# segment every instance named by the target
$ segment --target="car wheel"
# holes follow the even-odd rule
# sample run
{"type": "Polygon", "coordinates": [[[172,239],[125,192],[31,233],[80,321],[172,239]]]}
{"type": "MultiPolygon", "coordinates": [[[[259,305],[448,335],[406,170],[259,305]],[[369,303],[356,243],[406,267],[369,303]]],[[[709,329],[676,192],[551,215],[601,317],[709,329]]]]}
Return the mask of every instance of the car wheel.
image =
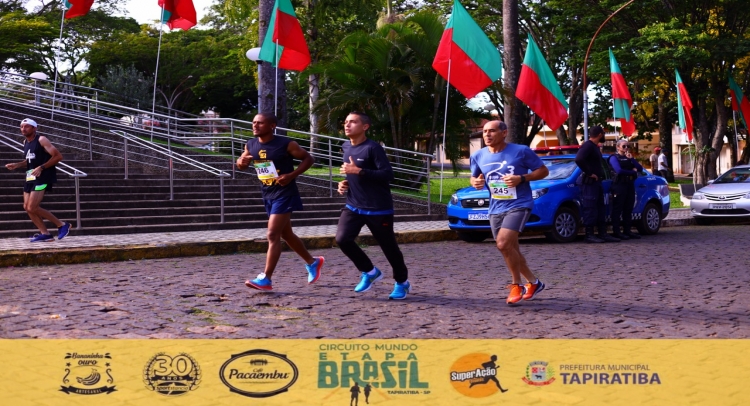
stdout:
{"type": "Polygon", "coordinates": [[[459,239],[466,242],[472,243],[476,243],[484,241],[487,238],[491,236],[491,233],[483,232],[457,232],[459,239]]]}
{"type": "Polygon", "coordinates": [[[696,224],[701,225],[709,225],[713,224],[714,219],[710,218],[696,217],[694,217],[696,224]]]}
{"type": "Polygon", "coordinates": [[[561,207],[557,212],[553,220],[553,229],[549,232],[545,233],[545,236],[550,240],[555,242],[566,243],[574,241],[578,234],[579,224],[577,212],[571,208],[565,207],[561,207]]]}
{"type": "Polygon", "coordinates": [[[636,226],[640,234],[647,235],[653,235],[659,232],[661,224],[661,220],[659,208],[655,203],[651,202],[646,205],[640,219],[637,223],[636,226]]]}

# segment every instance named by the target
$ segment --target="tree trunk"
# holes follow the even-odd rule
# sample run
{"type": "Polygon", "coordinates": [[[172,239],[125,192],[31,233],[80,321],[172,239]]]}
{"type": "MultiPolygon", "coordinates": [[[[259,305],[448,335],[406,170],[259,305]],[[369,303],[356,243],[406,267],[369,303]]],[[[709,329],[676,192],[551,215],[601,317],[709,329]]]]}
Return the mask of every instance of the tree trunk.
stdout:
{"type": "MultiPolygon", "coordinates": [[[[285,74],[283,69],[277,69],[267,62],[261,62],[259,65],[259,112],[272,113],[276,114],[278,120],[278,124],[281,128],[286,126],[286,93],[284,80],[285,74]],[[274,106],[274,100],[278,101],[274,106]]],[[[271,13],[275,2],[274,0],[259,0],[259,43],[262,44],[269,26],[271,13]]]]}
{"type": "MultiPolygon", "coordinates": [[[[715,163],[708,166],[708,173],[709,179],[715,179],[720,173],[721,170],[718,166],[717,158],[719,157],[724,144],[723,140],[728,122],[728,109],[723,105],[724,99],[723,95],[713,94],[716,101],[716,125],[711,146],[713,150],[710,154],[710,162],[715,163]]],[[[721,86],[713,85],[713,89],[721,89],[721,86]]]]}
{"type": "Polygon", "coordinates": [[[505,122],[509,130],[508,141],[513,143],[524,144],[526,140],[527,124],[524,120],[523,104],[515,96],[515,90],[517,87],[520,76],[521,68],[521,50],[519,34],[518,15],[518,0],[503,0],[503,30],[504,50],[503,54],[505,71],[504,76],[505,101],[504,112],[505,122]]]}
{"type": "Polygon", "coordinates": [[[707,150],[710,145],[709,127],[706,114],[706,103],[704,98],[700,98],[696,101],[697,107],[697,125],[697,131],[694,132],[693,137],[697,153],[697,157],[694,169],[694,183],[706,185],[709,178],[707,169],[709,164],[709,156],[707,150]]]}
{"type": "MultiPolygon", "coordinates": [[[[578,124],[583,114],[587,114],[583,110],[583,92],[574,91],[569,100],[569,111],[567,137],[567,142],[560,145],[578,145],[579,143],[577,136],[578,124]]],[[[572,89],[580,88],[582,85],[582,68],[571,68],[572,78],[572,89]]]]}

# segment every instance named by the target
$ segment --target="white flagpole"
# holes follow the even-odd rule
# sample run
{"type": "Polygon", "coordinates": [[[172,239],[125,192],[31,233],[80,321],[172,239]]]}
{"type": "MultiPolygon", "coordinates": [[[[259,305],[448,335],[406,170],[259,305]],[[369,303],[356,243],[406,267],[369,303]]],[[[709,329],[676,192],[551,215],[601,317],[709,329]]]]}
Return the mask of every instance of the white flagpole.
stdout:
{"type": "MultiPolygon", "coordinates": [[[[740,153],[739,146],[738,138],[737,125],[736,111],[733,110],[733,117],[735,141],[736,154],[739,158],[740,153]]],[[[738,107],[740,107],[740,103],[741,101],[742,100],[738,101],[737,102],[738,107]]]]}
{"type": "Polygon", "coordinates": [[[54,111],[56,90],[58,71],[58,64],[59,54],[62,43],[63,27],[64,27],[65,13],[67,11],[63,5],[61,22],[60,27],[60,31],[57,50],[55,50],[54,73],[54,77],[53,96],[51,110],[51,119],[54,119],[54,111]]]}
{"type": "Polygon", "coordinates": [[[153,142],[153,133],[155,117],[155,103],[157,87],[158,70],[159,66],[160,53],[163,31],[164,6],[162,4],[161,13],[160,24],[159,28],[160,32],[158,45],[156,67],[155,71],[152,105],[151,130],[151,142],[153,142]]]}
{"type": "Polygon", "coordinates": [[[444,118],[443,137],[442,141],[443,155],[441,158],[440,190],[439,200],[442,204],[443,188],[443,182],[444,162],[447,157],[446,148],[447,117],[448,109],[449,96],[451,69],[451,58],[449,58],[448,71],[447,83],[446,90],[446,98],[444,118]]]}
{"type": "Polygon", "coordinates": [[[277,39],[276,43],[275,62],[275,80],[274,103],[274,115],[278,118],[278,86],[279,66],[278,68],[279,60],[279,45],[277,39]]]}

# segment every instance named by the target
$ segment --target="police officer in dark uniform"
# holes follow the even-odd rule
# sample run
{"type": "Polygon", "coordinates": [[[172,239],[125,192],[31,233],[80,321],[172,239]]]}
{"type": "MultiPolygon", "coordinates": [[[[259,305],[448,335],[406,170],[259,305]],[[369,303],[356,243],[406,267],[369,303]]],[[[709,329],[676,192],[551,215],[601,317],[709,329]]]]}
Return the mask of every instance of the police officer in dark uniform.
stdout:
{"type": "Polygon", "coordinates": [[[581,145],[575,159],[576,164],[584,172],[578,182],[581,191],[583,218],[586,231],[585,241],[589,243],[618,242],[621,240],[611,236],[606,233],[604,193],[602,183],[605,177],[602,154],[597,145],[604,141],[604,129],[600,126],[593,126],[589,132],[589,139],[581,145]],[[594,226],[598,227],[598,237],[594,235],[594,226]]]}
{"type": "Polygon", "coordinates": [[[640,239],[639,235],[631,232],[631,228],[632,212],[636,196],[634,184],[639,172],[643,171],[643,167],[635,160],[629,150],[628,140],[621,139],[617,142],[616,153],[609,157],[609,162],[615,174],[612,186],[612,220],[613,236],[622,240],[635,239],[640,239]],[[620,231],[621,215],[623,228],[622,234],[620,231]]]}

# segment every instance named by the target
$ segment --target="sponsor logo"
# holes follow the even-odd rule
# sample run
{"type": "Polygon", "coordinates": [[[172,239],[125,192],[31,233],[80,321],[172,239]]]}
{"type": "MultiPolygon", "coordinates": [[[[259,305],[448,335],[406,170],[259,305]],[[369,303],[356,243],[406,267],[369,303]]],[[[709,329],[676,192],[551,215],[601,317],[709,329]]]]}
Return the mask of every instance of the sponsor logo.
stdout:
{"type": "Polygon", "coordinates": [[[271,397],[286,392],[295,383],[299,375],[297,366],[284,355],[266,350],[256,349],[233,355],[222,366],[219,372],[220,380],[233,392],[245,396],[257,398],[271,397]]]}
{"type": "Polygon", "coordinates": [[[508,389],[502,386],[498,377],[498,358],[495,354],[477,353],[473,353],[464,356],[455,361],[450,369],[450,381],[455,390],[466,396],[474,398],[481,398],[493,395],[498,392],[505,393],[508,389]]]}
{"type": "Polygon", "coordinates": [[[201,371],[197,362],[189,355],[185,353],[181,353],[173,357],[165,353],[158,353],[149,360],[144,369],[144,382],[149,389],[157,393],[168,396],[177,396],[185,394],[197,388],[201,380],[201,371]]]}
{"type": "Polygon", "coordinates": [[[559,367],[563,385],[661,385],[661,380],[658,372],[652,372],[651,367],[647,364],[561,364],[559,367]]]}
{"type": "Polygon", "coordinates": [[[535,386],[545,386],[550,384],[555,381],[554,377],[555,373],[553,367],[549,366],[547,362],[539,361],[533,361],[526,367],[526,376],[521,379],[526,383],[535,386]]]}
{"type": "Polygon", "coordinates": [[[67,394],[87,395],[108,394],[116,391],[114,383],[114,379],[111,374],[112,368],[111,369],[112,358],[109,353],[102,354],[98,353],[78,353],[74,352],[65,354],[65,373],[62,379],[63,384],[59,390],[67,394]]]}
{"type": "Polygon", "coordinates": [[[317,385],[319,389],[330,389],[336,391],[343,389],[351,393],[352,399],[361,392],[367,402],[371,392],[378,397],[387,398],[391,396],[422,396],[431,394],[429,382],[422,381],[419,372],[418,345],[413,343],[325,343],[319,344],[317,385]]]}

